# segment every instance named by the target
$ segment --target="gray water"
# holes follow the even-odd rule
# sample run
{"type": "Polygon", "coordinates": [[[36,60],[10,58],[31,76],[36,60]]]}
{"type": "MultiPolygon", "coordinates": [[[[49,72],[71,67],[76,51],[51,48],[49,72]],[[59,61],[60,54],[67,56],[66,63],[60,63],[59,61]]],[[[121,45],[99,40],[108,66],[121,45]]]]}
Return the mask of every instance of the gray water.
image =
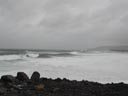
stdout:
{"type": "Polygon", "coordinates": [[[107,51],[90,51],[92,52],[84,51],[86,52],[80,51],[70,51],[58,50],[60,51],[54,50],[0,50],[0,75],[10,74],[15,75],[18,71],[22,71],[26,72],[30,77],[33,71],[38,71],[40,72],[42,77],[46,77],[55,78],[59,77],[62,78],[68,78],[74,80],[88,80],[100,82],[104,83],[113,82],[128,82],[128,73],[127,69],[128,65],[128,54],[127,52],[107,51]]]}

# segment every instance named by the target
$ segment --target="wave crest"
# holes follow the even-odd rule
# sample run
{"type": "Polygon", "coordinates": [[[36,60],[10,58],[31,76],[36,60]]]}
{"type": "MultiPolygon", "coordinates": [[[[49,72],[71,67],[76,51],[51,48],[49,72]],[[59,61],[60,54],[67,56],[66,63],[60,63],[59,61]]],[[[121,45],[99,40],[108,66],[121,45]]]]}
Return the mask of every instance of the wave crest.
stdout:
{"type": "Polygon", "coordinates": [[[21,60],[33,58],[44,58],[59,57],[66,57],[75,56],[79,54],[79,53],[74,51],[70,52],[38,52],[26,51],[26,52],[18,54],[16,53],[15,55],[14,53],[12,54],[8,53],[10,54],[6,53],[8,54],[0,54],[0,60],[21,60]]]}

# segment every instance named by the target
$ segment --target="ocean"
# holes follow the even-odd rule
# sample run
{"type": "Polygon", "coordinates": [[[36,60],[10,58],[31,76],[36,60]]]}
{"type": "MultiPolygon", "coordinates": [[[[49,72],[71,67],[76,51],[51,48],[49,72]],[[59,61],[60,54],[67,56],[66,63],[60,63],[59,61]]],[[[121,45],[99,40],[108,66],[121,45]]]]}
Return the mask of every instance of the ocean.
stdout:
{"type": "Polygon", "coordinates": [[[9,49],[3,50],[1,48],[0,53],[0,76],[7,74],[10,74],[16,76],[17,72],[21,71],[25,72],[30,76],[35,71],[36,71],[40,72],[41,76],[41,77],[56,78],[67,78],[71,80],[86,80],[104,83],[119,82],[123,82],[128,83],[128,52],[114,51],[78,51],[52,50],[15,50],[9,49]]]}

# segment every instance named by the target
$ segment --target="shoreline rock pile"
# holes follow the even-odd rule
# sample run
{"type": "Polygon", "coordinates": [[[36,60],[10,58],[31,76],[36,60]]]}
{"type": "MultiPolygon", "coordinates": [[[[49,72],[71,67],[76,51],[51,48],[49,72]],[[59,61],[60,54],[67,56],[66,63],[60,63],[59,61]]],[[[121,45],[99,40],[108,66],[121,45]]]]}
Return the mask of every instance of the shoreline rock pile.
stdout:
{"type": "Polygon", "coordinates": [[[11,75],[5,75],[1,76],[0,83],[0,96],[128,96],[128,84],[120,83],[102,84],[95,82],[83,81],[85,80],[81,81],[72,80],[72,81],[65,78],[63,79],[58,78],[56,79],[40,78],[40,73],[36,71],[32,74],[31,78],[28,77],[26,73],[22,72],[18,72],[16,77],[15,77],[11,75]]]}

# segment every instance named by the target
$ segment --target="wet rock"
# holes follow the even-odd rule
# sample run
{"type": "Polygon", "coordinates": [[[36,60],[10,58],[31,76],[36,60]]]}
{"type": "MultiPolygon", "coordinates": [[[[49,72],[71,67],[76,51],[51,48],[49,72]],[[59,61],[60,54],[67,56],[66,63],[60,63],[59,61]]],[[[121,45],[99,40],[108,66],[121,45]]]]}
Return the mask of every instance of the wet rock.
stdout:
{"type": "Polygon", "coordinates": [[[21,81],[25,81],[29,80],[29,78],[26,73],[22,72],[18,72],[17,75],[17,77],[16,78],[21,81]]]}
{"type": "Polygon", "coordinates": [[[3,87],[4,88],[0,88],[0,95],[2,95],[6,93],[7,91],[7,89],[3,87]]]}
{"type": "Polygon", "coordinates": [[[31,79],[32,81],[37,82],[39,81],[40,77],[40,73],[36,71],[32,74],[31,79]]]}
{"type": "Polygon", "coordinates": [[[33,92],[34,91],[29,90],[25,90],[24,92],[23,90],[22,96],[39,96],[33,92]]]}
{"type": "Polygon", "coordinates": [[[52,92],[58,92],[60,89],[61,88],[53,88],[52,92]]]}
{"type": "Polygon", "coordinates": [[[4,82],[15,82],[16,80],[16,78],[14,76],[10,75],[5,75],[1,77],[1,80],[4,82]]]}
{"type": "Polygon", "coordinates": [[[20,90],[28,86],[27,83],[21,83],[23,84],[14,85],[16,84],[11,84],[10,87],[16,89],[20,90]]]}
{"type": "Polygon", "coordinates": [[[56,82],[60,82],[63,81],[59,78],[55,79],[56,82]]]}

